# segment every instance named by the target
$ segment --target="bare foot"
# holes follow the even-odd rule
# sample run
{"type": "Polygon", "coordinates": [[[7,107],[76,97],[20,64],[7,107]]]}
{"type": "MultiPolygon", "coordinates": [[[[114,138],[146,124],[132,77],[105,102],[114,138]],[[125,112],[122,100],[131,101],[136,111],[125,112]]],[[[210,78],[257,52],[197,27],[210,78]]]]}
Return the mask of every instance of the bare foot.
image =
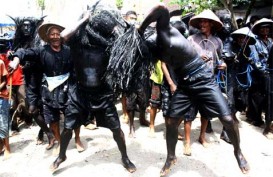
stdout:
{"type": "Polygon", "coordinates": [[[244,174],[248,173],[249,169],[249,168],[248,164],[246,160],[241,152],[235,153],[237,152],[234,152],[236,159],[238,163],[239,167],[241,170],[243,174],[244,174]]]}
{"type": "Polygon", "coordinates": [[[184,150],[183,154],[187,156],[191,156],[191,147],[190,143],[184,143],[184,150]]]}
{"type": "Polygon", "coordinates": [[[59,165],[67,159],[66,155],[64,158],[62,158],[58,157],[53,163],[50,167],[50,169],[52,172],[53,173],[58,169],[59,165]]]}
{"type": "Polygon", "coordinates": [[[135,138],[136,137],[135,133],[135,129],[134,125],[130,125],[129,134],[129,138],[135,138]]]}
{"type": "Polygon", "coordinates": [[[46,150],[49,150],[53,148],[54,146],[55,138],[53,137],[49,137],[49,141],[48,139],[49,142],[48,147],[47,145],[46,150]]]}
{"type": "Polygon", "coordinates": [[[77,150],[79,153],[84,151],[85,149],[81,141],[80,140],[76,141],[75,139],[75,142],[77,150]]]}
{"type": "Polygon", "coordinates": [[[167,157],[167,159],[164,166],[163,167],[160,172],[160,176],[165,176],[169,173],[171,166],[175,164],[177,160],[177,158],[175,157],[167,157]]]}
{"type": "Polygon", "coordinates": [[[128,124],[129,122],[129,120],[128,115],[123,115],[123,123],[128,124]]]}
{"type": "Polygon", "coordinates": [[[94,130],[98,128],[97,127],[95,124],[89,123],[91,124],[86,125],[85,128],[90,130],[94,130]]]}
{"type": "Polygon", "coordinates": [[[12,131],[11,136],[15,136],[21,134],[17,131],[12,131]]]}
{"type": "Polygon", "coordinates": [[[203,145],[204,149],[205,148],[209,147],[209,144],[206,140],[206,139],[199,137],[198,142],[199,140],[199,143],[203,145]]]}
{"type": "Polygon", "coordinates": [[[122,159],[122,163],[124,167],[125,168],[131,173],[135,172],[136,170],[136,168],[134,164],[130,161],[128,157],[126,158],[122,158],[121,161],[122,159]]]}
{"type": "Polygon", "coordinates": [[[151,138],[155,138],[155,131],[154,127],[151,127],[150,125],[149,134],[150,139],[151,138]]]}
{"type": "Polygon", "coordinates": [[[273,132],[272,134],[269,130],[268,132],[264,131],[263,134],[266,138],[270,140],[273,139],[273,132]]]}
{"type": "Polygon", "coordinates": [[[184,138],[182,134],[180,133],[178,133],[178,140],[182,140],[180,141],[184,140],[184,138]]]}
{"type": "Polygon", "coordinates": [[[130,132],[129,134],[129,138],[136,138],[135,132],[130,132]]]}
{"type": "Polygon", "coordinates": [[[41,129],[38,134],[37,141],[36,140],[36,145],[40,145],[43,144],[44,141],[43,132],[41,129]]]}
{"type": "Polygon", "coordinates": [[[58,156],[60,151],[60,144],[58,143],[57,147],[53,149],[52,155],[54,156],[58,156]]]}
{"type": "Polygon", "coordinates": [[[5,160],[9,159],[11,155],[10,151],[6,150],[4,152],[4,160],[5,160]]]}
{"type": "Polygon", "coordinates": [[[150,122],[145,119],[144,120],[140,120],[140,125],[144,126],[149,127],[150,123],[150,122]]]}
{"type": "Polygon", "coordinates": [[[150,139],[151,138],[155,138],[155,133],[154,129],[150,129],[149,134],[150,139]]]}
{"type": "Polygon", "coordinates": [[[36,145],[40,145],[43,144],[44,141],[41,139],[37,138],[36,145]]]}

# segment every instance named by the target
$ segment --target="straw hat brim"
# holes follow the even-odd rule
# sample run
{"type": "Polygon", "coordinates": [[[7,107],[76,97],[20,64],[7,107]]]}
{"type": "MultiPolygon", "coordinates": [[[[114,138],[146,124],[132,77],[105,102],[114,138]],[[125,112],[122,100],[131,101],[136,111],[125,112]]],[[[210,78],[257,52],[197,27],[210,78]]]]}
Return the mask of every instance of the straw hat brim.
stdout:
{"type": "Polygon", "coordinates": [[[248,27],[244,27],[242,28],[241,28],[231,33],[231,37],[235,40],[238,36],[243,35],[248,37],[248,44],[250,45],[254,45],[256,42],[255,36],[250,30],[248,27]]]}
{"type": "Polygon", "coordinates": [[[273,21],[269,19],[263,18],[259,20],[253,25],[252,30],[252,32],[257,35],[260,27],[266,25],[268,25],[270,29],[273,29],[273,21]]]}
{"type": "Polygon", "coordinates": [[[211,20],[211,21],[213,24],[213,29],[217,31],[219,31],[221,28],[222,30],[223,24],[217,16],[210,10],[204,10],[204,11],[197,15],[192,17],[189,22],[189,24],[195,28],[200,29],[199,23],[201,19],[206,19],[211,20]]]}
{"type": "Polygon", "coordinates": [[[48,29],[54,26],[55,27],[56,27],[60,29],[60,31],[63,31],[65,28],[63,26],[53,23],[47,23],[43,24],[39,27],[38,32],[39,35],[42,40],[46,42],[49,42],[48,36],[47,35],[48,29]]]}

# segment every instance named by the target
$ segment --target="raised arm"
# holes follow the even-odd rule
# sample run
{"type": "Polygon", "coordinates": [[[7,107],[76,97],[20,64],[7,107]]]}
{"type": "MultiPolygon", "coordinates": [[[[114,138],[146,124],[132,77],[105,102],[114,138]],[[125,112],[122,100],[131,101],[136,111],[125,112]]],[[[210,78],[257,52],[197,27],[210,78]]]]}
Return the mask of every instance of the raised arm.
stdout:
{"type": "Polygon", "coordinates": [[[70,37],[74,35],[77,31],[81,25],[88,21],[90,17],[90,13],[91,12],[87,11],[81,16],[83,17],[72,26],[68,26],[70,27],[64,29],[61,33],[61,37],[62,37],[64,42],[68,41],[70,37]]]}
{"type": "Polygon", "coordinates": [[[174,10],[170,12],[170,17],[177,16],[182,16],[182,11],[183,13],[184,9],[177,9],[179,10],[174,10]]]}
{"type": "Polygon", "coordinates": [[[153,22],[157,22],[157,30],[159,30],[165,28],[169,26],[170,16],[169,12],[167,8],[164,4],[165,3],[159,3],[158,5],[151,9],[151,10],[140,26],[138,30],[139,30],[140,34],[143,34],[146,28],[153,22]]]}

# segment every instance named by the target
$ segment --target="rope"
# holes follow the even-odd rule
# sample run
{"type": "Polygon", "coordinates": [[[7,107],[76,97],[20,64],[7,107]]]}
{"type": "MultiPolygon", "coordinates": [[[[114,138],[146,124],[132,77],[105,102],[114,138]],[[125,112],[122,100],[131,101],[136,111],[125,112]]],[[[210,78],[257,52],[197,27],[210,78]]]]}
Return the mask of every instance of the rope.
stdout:
{"type": "Polygon", "coordinates": [[[245,89],[249,88],[252,84],[252,81],[251,72],[253,69],[251,65],[249,64],[248,63],[246,71],[239,73],[236,74],[236,79],[238,83],[241,87],[245,89]],[[242,74],[246,74],[247,78],[247,80],[246,84],[241,83],[237,76],[240,75],[244,75],[242,74]]]}
{"type": "MultiPolygon", "coordinates": [[[[227,74],[227,69],[225,69],[225,71],[221,70],[218,70],[217,77],[216,76],[216,81],[221,88],[225,89],[226,94],[227,92],[227,78],[225,74],[226,72],[227,74]]],[[[216,54],[216,65],[220,65],[221,62],[218,55],[215,44],[212,41],[208,39],[204,39],[199,42],[199,46],[201,46],[200,44],[204,41],[210,42],[212,45],[214,49],[214,53],[216,54]]]]}
{"type": "Polygon", "coordinates": [[[225,74],[226,71],[220,70],[218,70],[217,77],[216,76],[216,81],[220,87],[220,88],[224,88],[227,94],[226,86],[227,76],[225,74]]]}

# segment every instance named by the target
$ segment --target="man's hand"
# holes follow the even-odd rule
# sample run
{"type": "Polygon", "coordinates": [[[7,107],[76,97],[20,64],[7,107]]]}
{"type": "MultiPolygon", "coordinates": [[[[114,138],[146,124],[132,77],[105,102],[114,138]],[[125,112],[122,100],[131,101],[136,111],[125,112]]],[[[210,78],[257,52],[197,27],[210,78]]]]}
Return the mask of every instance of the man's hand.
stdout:
{"type": "Polygon", "coordinates": [[[207,56],[208,55],[201,55],[201,59],[202,58],[204,62],[208,62],[208,61],[212,60],[212,58],[207,56]]]}
{"type": "Polygon", "coordinates": [[[9,60],[11,60],[14,52],[12,50],[8,50],[6,55],[9,60]]]}
{"type": "Polygon", "coordinates": [[[8,72],[12,74],[17,68],[18,68],[19,64],[20,61],[18,57],[14,57],[12,61],[10,61],[8,68],[8,72]]]}
{"type": "Polygon", "coordinates": [[[217,67],[217,69],[222,70],[226,69],[227,66],[225,62],[220,62],[217,67]]]}
{"type": "Polygon", "coordinates": [[[34,114],[34,113],[38,112],[38,110],[36,106],[34,105],[30,105],[29,108],[29,112],[30,114],[34,114]]]}
{"type": "Polygon", "coordinates": [[[171,94],[174,94],[175,90],[176,92],[177,87],[174,83],[172,84],[170,84],[170,88],[171,94]]]}

